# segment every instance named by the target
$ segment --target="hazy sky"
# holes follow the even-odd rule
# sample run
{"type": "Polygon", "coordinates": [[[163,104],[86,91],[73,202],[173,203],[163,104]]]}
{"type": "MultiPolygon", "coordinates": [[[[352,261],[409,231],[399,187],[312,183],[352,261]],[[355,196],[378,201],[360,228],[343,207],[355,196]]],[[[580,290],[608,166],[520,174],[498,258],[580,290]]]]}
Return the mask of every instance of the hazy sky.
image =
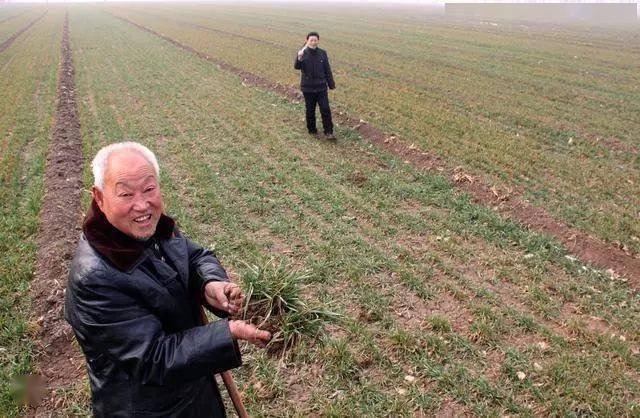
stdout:
{"type": "MultiPolygon", "coordinates": [[[[230,0],[204,0],[200,1],[196,0],[169,0],[165,1],[159,0],[107,0],[108,2],[123,1],[121,2],[144,1],[178,3],[182,2],[189,3],[205,3],[209,2],[230,3],[316,3],[331,2],[358,3],[398,3],[421,4],[444,4],[446,1],[432,0],[236,0],[238,1],[230,0]]],[[[104,0],[49,0],[50,3],[98,2],[102,3],[104,0]]],[[[47,0],[7,0],[11,3],[45,3],[47,0]]]]}
{"type": "MultiPolygon", "coordinates": [[[[638,3],[639,0],[590,0],[586,1],[576,0],[565,1],[551,0],[489,0],[491,1],[477,0],[236,0],[220,0],[217,2],[226,3],[245,3],[250,2],[267,3],[286,3],[290,2],[301,3],[341,2],[348,3],[388,3],[431,4],[435,5],[447,2],[452,3],[555,3],[638,3]]],[[[4,0],[9,3],[0,4],[0,8],[12,3],[45,3],[47,0],[4,0]]],[[[103,0],[49,0],[48,3],[101,2],[103,2],[103,0]]],[[[216,2],[215,0],[204,1],[192,0],[169,0],[168,2],[174,3],[179,2],[195,3],[216,2]]],[[[158,0],[106,0],[110,2],[119,1],[127,2],[136,1],[160,1],[158,0]]]]}

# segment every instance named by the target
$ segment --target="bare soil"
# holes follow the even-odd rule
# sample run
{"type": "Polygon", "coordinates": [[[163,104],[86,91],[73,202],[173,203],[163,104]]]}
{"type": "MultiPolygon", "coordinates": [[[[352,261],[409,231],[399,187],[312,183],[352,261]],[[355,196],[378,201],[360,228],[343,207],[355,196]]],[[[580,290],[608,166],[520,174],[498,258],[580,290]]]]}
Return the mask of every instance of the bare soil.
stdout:
{"type": "Polygon", "coordinates": [[[37,270],[30,289],[33,305],[33,312],[39,326],[37,338],[38,343],[37,364],[36,369],[39,373],[46,392],[39,405],[33,405],[28,414],[32,416],[50,416],[56,405],[55,390],[72,385],[84,372],[84,359],[73,344],[73,334],[69,325],[64,321],[63,314],[64,295],[69,267],[80,231],[82,179],[82,141],[76,108],[75,95],[74,70],[69,42],[68,17],[65,16],[62,41],[54,127],[46,164],[45,177],[45,195],[41,212],[38,238],[37,270]]]}

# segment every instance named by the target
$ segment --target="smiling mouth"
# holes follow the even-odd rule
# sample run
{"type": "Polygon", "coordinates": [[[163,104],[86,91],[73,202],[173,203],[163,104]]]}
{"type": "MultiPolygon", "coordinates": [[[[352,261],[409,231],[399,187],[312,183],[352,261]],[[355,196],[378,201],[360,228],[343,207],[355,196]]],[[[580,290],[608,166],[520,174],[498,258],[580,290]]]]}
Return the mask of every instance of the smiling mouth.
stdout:
{"type": "Polygon", "coordinates": [[[151,214],[146,215],[142,216],[133,219],[134,222],[139,223],[144,223],[151,219],[151,214]]]}

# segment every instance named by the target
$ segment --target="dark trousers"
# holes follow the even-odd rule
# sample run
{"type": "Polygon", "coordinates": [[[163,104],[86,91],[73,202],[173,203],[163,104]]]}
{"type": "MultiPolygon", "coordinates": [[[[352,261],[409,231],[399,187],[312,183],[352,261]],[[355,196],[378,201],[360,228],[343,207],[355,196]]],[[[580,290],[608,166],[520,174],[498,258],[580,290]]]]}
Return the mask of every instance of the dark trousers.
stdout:
{"type": "Polygon", "coordinates": [[[322,120],[323,128],[325,134],[333,134],[333,126],[327,90],[318,92],[303,92],[306,108],[306,120],[307,128],[310,133],[317,133],[315,113],[316,103],[319,107],[322,120]]]}

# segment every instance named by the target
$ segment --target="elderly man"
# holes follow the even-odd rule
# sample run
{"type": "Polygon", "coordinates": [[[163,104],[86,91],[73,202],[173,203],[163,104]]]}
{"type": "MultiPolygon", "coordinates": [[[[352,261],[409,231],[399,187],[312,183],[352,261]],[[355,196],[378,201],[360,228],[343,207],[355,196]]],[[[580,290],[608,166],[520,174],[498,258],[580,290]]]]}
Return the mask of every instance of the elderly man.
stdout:
{"type": "Polygon", "coordinates": [[[242,321],[221,319],[206,325],[202,324],[200,302],[222,319],[240,311],[244,296],[238,286],[229,282],[227,275],[214,254],[183,236],[176,227],[173,220],[164,214],[164,204],[159,182],[159,167],[155,156],[149,149],[137,143],[126,142],[107,146],[99,151],[92,163],[95,184],[91,189],[93,200],[83,223],[83,232],[71,267],[66,298],[65,314],[86,357],[92,393],[93,413],[98,417],[152,416],[157,417],[225,417],[225,411],[213,374],[241,366],[241,357],[236,340],[242,339],[264,346],[271,334],[242,321]]]}

